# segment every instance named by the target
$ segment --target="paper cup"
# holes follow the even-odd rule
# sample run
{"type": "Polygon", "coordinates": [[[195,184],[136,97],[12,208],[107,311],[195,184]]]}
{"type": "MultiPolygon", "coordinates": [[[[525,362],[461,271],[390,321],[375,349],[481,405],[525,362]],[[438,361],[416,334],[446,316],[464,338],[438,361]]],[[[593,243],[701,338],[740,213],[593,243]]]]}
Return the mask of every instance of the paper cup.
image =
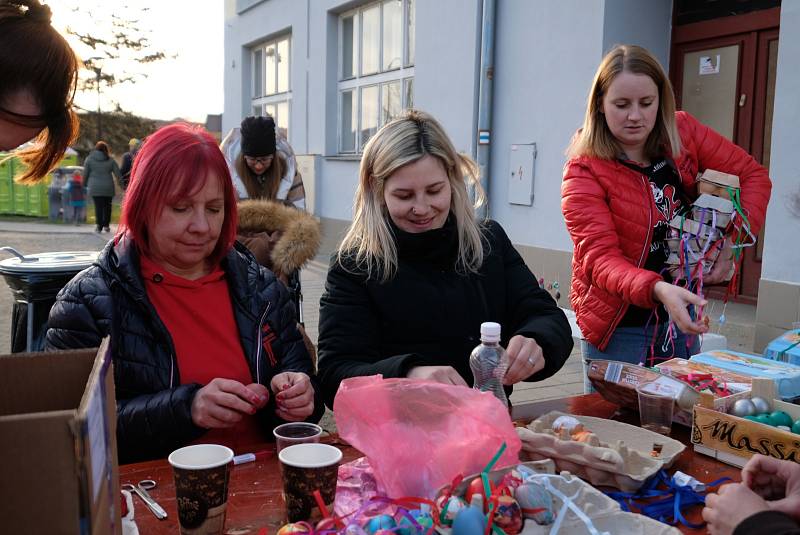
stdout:
{"type": "Polygon", "coordinates": [[[175,484],[177,506],[181,533],[185,535],[222,535],[224,528],[228,491],[229,473],[234,452],[228,447],[212,444],[200,444],[184,447],[174,451],[169,455],[168,460],[173,468],[175,484]]]}
{"type": "Polygon", "coordinates": [[[280,451],[278,455],[281,464],[285,499],[288,521],[293,522],[318,519],[324,516],[317,508],[317,503],[314,497],[314,491],[318,489],[326,506],[333,503],[335,496],[339,464],[342,458],[342,451],[331,445],[316,443],[306,443],[289,446],[280,451]]]}
{"type": "Polygon", "coordinates": [[[306,443],[319,443],[322,432],[322,428],[316,424],[303,422],[292,422],[279,425],[272,430],[276,440],[276,451],[279,452],[286,447],[297,444],[306,443]]]}

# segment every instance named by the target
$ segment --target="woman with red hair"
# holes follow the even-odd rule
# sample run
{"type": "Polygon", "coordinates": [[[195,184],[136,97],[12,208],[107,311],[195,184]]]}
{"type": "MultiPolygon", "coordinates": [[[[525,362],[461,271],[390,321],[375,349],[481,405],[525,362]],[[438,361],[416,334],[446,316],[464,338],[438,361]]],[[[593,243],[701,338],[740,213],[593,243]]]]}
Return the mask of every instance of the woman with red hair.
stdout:
{"type": "Polygon", "coordinates": [[[269,270],[258,265],[250,253],[236,241],[236,198],[226,163],[213,137],[202,129],[176,123],[159,130],[145,141],[134,163],[117,236],[109,242],[94,265],[76,276],[60,293],[49,317],[47,349],[97,347],[104,336],[111,336],[117,400],[117,436],[120,463],[162,457],[174,449],[197,440],[227,444],[237,451],[264,440],[273,427],[286,421],[318,420],[324,410],[313,377],[313,365],[296,326],[293,308],[286,290],[269,270]]]}

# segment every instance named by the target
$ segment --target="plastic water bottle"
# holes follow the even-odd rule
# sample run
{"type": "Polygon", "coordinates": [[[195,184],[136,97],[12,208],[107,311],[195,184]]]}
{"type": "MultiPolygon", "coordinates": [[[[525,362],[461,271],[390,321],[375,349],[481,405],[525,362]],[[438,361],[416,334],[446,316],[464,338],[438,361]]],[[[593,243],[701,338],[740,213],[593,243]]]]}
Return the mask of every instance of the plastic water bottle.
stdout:
{"type": "Polygon", "coordinates": [[[508,401],[504,390],[502,381],[508,367],[508,357],[503,347],[499,344],[501,332],[501,326],[494,322],[483,322],[480,329],[481,337],[481,344],[474,349],[470,357],[470,365],[474,379],[473,387],[480,391],[493,393],[504,405],[508,407],[508,401]]]}

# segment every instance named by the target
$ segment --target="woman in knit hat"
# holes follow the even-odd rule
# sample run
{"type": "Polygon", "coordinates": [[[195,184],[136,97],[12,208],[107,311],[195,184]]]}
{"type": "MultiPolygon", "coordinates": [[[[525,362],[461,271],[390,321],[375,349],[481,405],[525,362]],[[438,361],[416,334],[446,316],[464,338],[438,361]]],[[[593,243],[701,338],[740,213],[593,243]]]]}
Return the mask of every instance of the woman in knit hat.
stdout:
{"type": "Polygon", "coordinates": [[[301,210],[305,210],[305,194],[301,175],[297,171],[293,161],[289,162],[281,152],[277,151],[275,123],[272,117],[246,117],[241,124],[241,151],[236,159],[235,168],[245,187],[248,197],[252,199],[262,199],[277,200],[301,210]]]}

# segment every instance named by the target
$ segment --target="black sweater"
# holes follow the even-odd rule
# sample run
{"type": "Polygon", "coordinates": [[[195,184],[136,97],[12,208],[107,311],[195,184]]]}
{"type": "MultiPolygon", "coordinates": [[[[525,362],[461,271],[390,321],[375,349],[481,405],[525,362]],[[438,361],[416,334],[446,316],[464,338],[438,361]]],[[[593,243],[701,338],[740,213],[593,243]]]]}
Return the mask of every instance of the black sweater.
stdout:
{"type": "Polygon", "coordinates": [[[381,283],[353,265],[341,266],[334,256],[328,273],[325,292],[321,298],[319,326],[319,372],[326,404],[331,407],[340,382],[347,377],[381,374],[385,377],[405,377],[410,368],[422,365],[450,365],[471,385],[473,380],[468,356],[479,342],[480,323],[492,320],[501,324],[503,347],[515,335],[523,335],[534,339],[543,348],[546,367],[526,380],[537,381],[550,377],[562,367],[573,347],[570,327],[564,314],[549,294],[541,288],[499,224],[489,221],[485,230],[485,259],[478,273],[465,275],[456,272],[455,264],[458,247],[457,231],[451,217],[443,228],[419,234],[406,233],[393,226],[398,250],[398,270],[390,281],[381,283]]]}
{"type": "Polygon", "coordinates": [[[777,511],[764,511],[750,516],[736,526],[732,535],[800,535],[800,525],[788,515],[777,511]]]}

